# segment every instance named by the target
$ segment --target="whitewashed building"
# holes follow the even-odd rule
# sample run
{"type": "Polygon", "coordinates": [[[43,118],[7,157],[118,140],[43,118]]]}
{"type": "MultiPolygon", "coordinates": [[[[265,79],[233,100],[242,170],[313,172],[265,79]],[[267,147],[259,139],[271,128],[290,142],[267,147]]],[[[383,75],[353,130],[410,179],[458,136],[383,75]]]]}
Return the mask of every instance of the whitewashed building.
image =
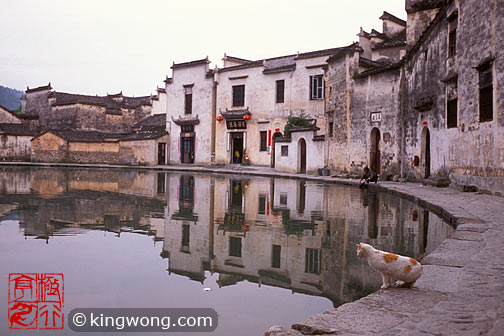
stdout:
{"type": "Polygon", "coordinates": [[[320,128],[325,130],[324,105],[325,90],[323,77],[325,60],[330,56],[338,52],[341,48],[334,48],[324,50],[302,53],[254,61],[249,61],[224,55],[224,68],[216,70],[215,76],[217,85],[217,118],[221,120],[216,124],[216,164],[240,163],[244,160],[251,164],[275,166],[275,139],[283,135],[285,125],[290,114],[297,115],[304,113],[307,117],[318,120],[320,128]]]}
{"type": "Polygon", "coordinates": [[[214,124],[215,126],[214,93],[214,72],[209,70],[209,59],[204,59],[172,65],[172,77],[166,79],[166,112],[167,130],[170,134],[169,163],[200,164],[208,164],[212,163],[214,124]]]}

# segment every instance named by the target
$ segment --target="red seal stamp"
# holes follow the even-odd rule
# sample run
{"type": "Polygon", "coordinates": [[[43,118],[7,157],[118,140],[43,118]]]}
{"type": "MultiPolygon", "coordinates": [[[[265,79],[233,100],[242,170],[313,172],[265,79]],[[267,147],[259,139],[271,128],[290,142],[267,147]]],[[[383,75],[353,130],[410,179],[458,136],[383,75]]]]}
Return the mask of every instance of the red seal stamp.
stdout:
{"type": "Polygon", "coordinates": [[[63,329],[64,278],[62,273],[10,273],[9,278],[8,313],[9,325],[10,329],[63,329]]]}

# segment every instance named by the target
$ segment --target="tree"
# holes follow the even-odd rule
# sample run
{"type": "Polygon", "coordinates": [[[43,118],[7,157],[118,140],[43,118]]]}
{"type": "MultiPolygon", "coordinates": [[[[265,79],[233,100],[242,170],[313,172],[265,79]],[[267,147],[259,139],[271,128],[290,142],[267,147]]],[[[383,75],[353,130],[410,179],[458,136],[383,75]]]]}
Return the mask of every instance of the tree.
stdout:
{"type": "Polygon", "coordinates": [[[298,116],[292,114],[292,113],[288,116],[286,125],[285,126],[284,131],[284,135],[285,137],[289,137],[292,129],[294,127],[308,127],[312,126],[312,123],[310,119],[307,119],[307,117],[303,110],[298,116]]]}

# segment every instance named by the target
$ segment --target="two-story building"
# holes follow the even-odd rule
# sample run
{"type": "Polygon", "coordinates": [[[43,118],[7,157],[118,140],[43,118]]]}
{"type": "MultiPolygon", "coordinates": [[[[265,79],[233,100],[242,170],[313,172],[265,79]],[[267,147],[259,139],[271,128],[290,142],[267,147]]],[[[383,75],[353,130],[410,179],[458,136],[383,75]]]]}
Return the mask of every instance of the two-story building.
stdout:
{"type": "Polygon", "coordinates": [[[318,122],[317,126],[324,129],[324,100],[325,96],[324,73],[325,60],[340,51],[341,47],[252,61],[225,55],[223,68],[209,69],[209,58],[172,65],[172,77],[166,79],[167,119],[171,133],[170,163],[209,164],[239,164],[243,162],[256,165],[275,166],[274,146],[275,138],[282,137],[287,119],[290,115],[303,115],[318,122]]]}

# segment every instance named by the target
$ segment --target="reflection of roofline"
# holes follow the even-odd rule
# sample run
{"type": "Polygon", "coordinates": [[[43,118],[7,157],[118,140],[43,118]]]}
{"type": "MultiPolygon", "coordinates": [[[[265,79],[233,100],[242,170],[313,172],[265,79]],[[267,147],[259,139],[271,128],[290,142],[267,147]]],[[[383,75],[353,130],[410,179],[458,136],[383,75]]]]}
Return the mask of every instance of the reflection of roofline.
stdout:
{"type": "Polygon", "coordinates": [[[206,278],[203,273],[203,275],[202,275],[199,273],[188,271],[176,269],[169,267],[168,272],[170,273],[174,273],[178,275],[187,277],[191,280],[197,281],[203,283],[203,282],[206,278]]]}

